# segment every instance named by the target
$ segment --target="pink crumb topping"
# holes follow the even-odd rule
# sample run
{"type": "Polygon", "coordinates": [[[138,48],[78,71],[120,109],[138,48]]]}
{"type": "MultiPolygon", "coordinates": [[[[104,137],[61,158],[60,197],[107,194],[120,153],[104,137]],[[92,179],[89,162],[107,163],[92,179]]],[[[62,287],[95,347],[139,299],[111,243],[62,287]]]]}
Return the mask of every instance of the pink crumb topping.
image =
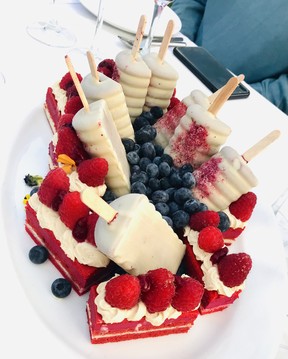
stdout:
{"type": "Polygon", "coordinates": [[[157,130],[157,132],[165,132],[170,138],[174,133],[175,129],[179,123],[181,118],[185,115],[187,108],[187,107],[184,103],[180,102],[178,102],[172,109],[168,111],[158,120],[154,126],[157,130]]]}
{"type": "Polygon", "coordinates": [[[207,197],[211,194],[210,193],[209,189],[213,186],[215,182],[219,180],[219,176],[220,170],[219,165],[222,161],[222,157],[211,157],[208,161],[204,163],[196,170],[193,173],[195,177],[197,190],[201,191],[201,196],[203,197],[207,197]]]}
{"type": "Polygon", "coordinates": [[[196,123],[193,119],[188,131],[183,131],[175,140],[170,142],[172,156],[174,160],[175,166],[181,166],[187,163],[194,165],[197,161],[197,157],[199,153],[206,154],[209,152],[210,147],[207,142],[208,132],[206,128],[201,125],[196,124],[196,123]]]}

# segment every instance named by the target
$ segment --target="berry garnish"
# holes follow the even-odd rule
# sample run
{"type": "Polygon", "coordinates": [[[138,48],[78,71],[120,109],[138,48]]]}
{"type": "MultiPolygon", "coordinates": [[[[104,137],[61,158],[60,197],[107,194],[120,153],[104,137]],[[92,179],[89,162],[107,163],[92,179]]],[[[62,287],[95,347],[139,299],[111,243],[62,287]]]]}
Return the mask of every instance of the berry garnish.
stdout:
{"type": "Polygon", "coordinates": [[[29,252],[29,258],[32,263],[37,264],[41,264],[45,262],[48,258],[49,257],[49,253],[45,246],[39,245],[35,245],[37,246],[32,247],[29,252]]]}
{"type": "Polygon", "coordinates": [[[145,275],[138,275],[140,281],[141,289],[141,298],[147,308],[148,312],[153,313],[166,310],[169,306],[175,293],[174,276],[169,270],[162,268],[157,269],[148,271],[145,275]]]}
{"type": "Polygon", "coordinates": [[[204,293],[204,288],[202,284],[198,281],[190,277],[185,277],[175,276],[175,283],[176,291],[174,296],[172,300],[172,306],[177,310],[183,312],[195,310],[199,305],[201,300],[204,293]]]}
{"type": "Polygon", "coordinates": [[[105,289],[106,290],[105,295],[105,299],[112,307],[116,307],[120,309],[130,309],[137,304],[140,298],[140,283],[138,278],[132,275],[128,274],[124,274],[113,278],[107,282],[105,289]]]}
{"type": "Polygon", "coordinates": [[[66,114],[71,114],[75,115],[82,107],[83,109],[83,105],[82,101],[79,96],[72,96],[66,103],[65,108],[64,110],[66,114]]]}
{"type": "Polygon", "coordinates": [[[244,222],[248,220],[251,216],[257,201],[257,197],[253,192],[249,192],[245,194],[244,194],[236,201],[231,203],[229,207],[230,213],[234,215],[237,218],[244,222]]]}
{"type": "Polygon", "coordinates": [[[243,284],[252,267],[252,259],[248,254],[244,253],[240,253],[236,254],[230,254],[223,257],[218,264],[218,269],[220,280],[228,287],[234,287],[243,284]]]}
{"type": "Polygon", "coordinates": [[[72,126],[72,122],[74,115],[75,114],[69,113],[62,115],[59,120],[57,124],[57,131],[61,128],[65,126],[67,127],[72,126]]]}
{"type": "Polygon", "coordinates": [[[108,172],[108,163],[106,159],[102,158],[93,158],[84,161],[80,163],[77,170],[78,172],[79,179],[84,183],[88,185],[93,187],[98,186],[104,184],[105,178],[108,172]]]}
{"type": "Polygon", "coordinates": [[[71,283],[67,280],[63,278],[59,278],[55,280],[54,280],[51,286],[51,290],[54,296],[55,296],[58,298],[64,298],[68,296],[71,292],[72,288],[71,283]]]}
{"type": "Polygon", "coordinates": [[[199,232],[198,239],[198,244],[200,248],[206,252],[211,253],[213,253],[217,251],[223,247],[224,243],[222,232],[216,227],[210,226],[204,228],[199,232]]]}
{"type": "Polygon", "coordinates": [[[189,224],[191,228],[192,229],[196,231],[201,231],[201,229],[206,228],[204,227],[211,226],[218,227],[218,226],[220,222],[219,214],[215,211],[207,210],[208,211],[203,211],[195,213],[190,216],[190,219],[189,224]]]}
{"type": "Polygon", "coordinates": [[[228,251],[228,247],[226,246],[224,246],[224,247],[220,249],[213,253],[211,257],[210,256],[210,260],[214,266],[215,263],[216,264],[218,264],[221,260],[222,259],[227,255],[228,251]]]}
{"type": "MultiPolygon", "coordinates": [[[[66,91],[72,86],[74,86],[74,82],[70,73],[71,72],[67,72],[62,78],[60,82],[59,83],[60,88],[66,91]]],[[[80,82],[82,81],[82,76],[78,73],[76,74],[80,82]]]]}

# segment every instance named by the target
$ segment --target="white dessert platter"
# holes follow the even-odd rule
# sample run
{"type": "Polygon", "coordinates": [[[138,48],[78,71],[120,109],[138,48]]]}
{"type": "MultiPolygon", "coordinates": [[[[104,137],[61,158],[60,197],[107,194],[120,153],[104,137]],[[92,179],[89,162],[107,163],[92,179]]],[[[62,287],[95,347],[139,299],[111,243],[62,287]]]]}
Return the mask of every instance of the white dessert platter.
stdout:
{"type": "MultiPolygon", "coordinates": [[[[123,0],[119,1],[111,0],[104,0],[104,22],[118,29],[135,35],[141,15],[146,15],[147,19],[147,24],[144,35],[147,35],[153,12],[154,4],[154,0],[123,0]]],[[[180,19],[178,16],[170,7],[166,6],[163,11],[160,17],[159,22],[155,22],[155,27],[154,36],[163,36],[168,22],[171,18],[174,22],[174,34],[178,33],[181,29],[182,24],[180,19]]],[[[80,3],[89,11],[94,15],[97,16],[98,10],[99,0],[80,0],[80,3]]]]}
{"type": "MultiPolygon", "coordinates": [[[[263,204],[260,198],[247,228],[244,233],[233,247],[233,251],[250,253],[253,261],[253,267],[247,280],[246,287],[238,300],[225,311],[204,316],[199,316],[188,334],[179,334],[156,338],[144,339],[108,344],[92,345],[90,341],[85,310],[86,295],[80,297],[73,291],[67,298],[59,300],[53,296],[50,290],[51,283],[60,276],[58,272],[49,261],[41,265],[32,264],[28,258],[28,253],[34,243],[26,233],[24,228],[25,214],[22,200],[29,191],[23,180],[26,173],[44,175],[48,172],[48,144],[52,135],[43,111],[43,105],[39,104],[26,116],[17,129],[13,128],[13,123],[7,124],[12,144],[7,160],[9,166],[4,173],[1,203],[1,210],[5,236],[13,265],[17,274],[17,278],[33,310],[34,315],[40,319],[49,335],[55,336],[63,343],[64,351],[70,359],[121,358],[130,359],[134,358],[183,359],[189,358],[206,359],[250,359],[254,358],[274,359],[280,342],[284,324],[286,272],[283,249],[280,234],[271,209],[263,204]]],[[[34,343],[31,335],[31,346],[35,348],[39,345],[45,353],[46,337],[40,338],[34,343]]],[[[29,328],[32,332],[37,333],[37,328],[29,328]]],[[[21,316],[16,320],[22,321],[21,316]]],[[[56,352],[55,357],[60,353],[56,352]]]]}

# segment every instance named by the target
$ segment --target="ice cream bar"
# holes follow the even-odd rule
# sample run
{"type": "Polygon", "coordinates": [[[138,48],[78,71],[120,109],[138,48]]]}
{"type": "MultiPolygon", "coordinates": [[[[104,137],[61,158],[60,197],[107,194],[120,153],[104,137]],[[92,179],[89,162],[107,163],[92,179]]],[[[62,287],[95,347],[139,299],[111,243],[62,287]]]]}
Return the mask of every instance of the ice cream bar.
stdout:
{"type": "Polygon", "coordinates": [[[183,103],[188,107],[193,104],[198,104],[205,109],[208,110],[210,106],[212,103],[212,101],[209,96],[208,96],[201,91],[202,90],[194,89],[196,90],[192,90],[190,94],[184,98],[182,99],[182,103],[183,103]]]}
{"type": "Polygon", "coordinates": [[[119,75],[119,81],[122,86],[130,116],[132,123],[137,116],[138,116],[142,113],[151,77],[151,71],[142,58],[139,51],[146,24],[146,18],[143,14],[140,19],[138,27],[133,45],[132,50],[126,50],[122,51],[116,56],[115,61],[119,75]]]}
{"type": "Polygon", "coordinates": [[[81,83],[83,90],[88,102],[91,103],[100,99],[104,99],[106,102],[109,110],[115,123],[117,129],[121,138],[130,138],[134,139],[134,132],[126,103],[124,94],[121,85],[117,82],[99,72],[98,75],[99,79],[96,78],[90,73],[84,77],[81,83]]]}
{"type": "MultiPolygon", "coordinates": [[[[116,215],[112,212],[111,216],[112,220],[101,218],[101,209],[95,208],[100,217],[97,222],[95,229],[95,241],[98,249],[108,257],[129,273],[135,275],[143,274],[152,269],[161,268],[166,268],[176,274],[184,255],[185,251],[185,246],[161,215],[149,201],[146,196],[141,194],[131,193],[118,198],[109,204],[115,211],[116,215]]],[[[92,197],[88,194],[83,193],[82,200],[93,210],[94,203],[103,200],[92,191],[92,197]]]]}
{"type": "Polygon", "coordinates": [[[219,120],[216,116],[198,104],[193,104],[188,107],[185,115],[181,119],[174,133],[164,151],[172,157],[175,165],[179,167],[186,163],[190,163],[195,168],[199,167],[204,162],[208,160],[213,155],[218,152],[220,147],[224,144],[227,138],[231,132],[231,128],[223,122],[219,120]]]}
{"type": "Polygon", "coordinates": [[[230,204],[238,199],[241,195],[246,193],[258,184],[257,179],[247,164],[255,156],[279,137],[280,133],[277,129],[270,133],[240,156],[236,150],[228,146],[223,147],[220,151],[203,164],[193,172],[196,180],[196,185],[192,190],[193,196],[208,206],[209,209],[217,211],[226,209],[230,204]]]}
{"type": "Polygon", "coordinates": [[[72,125],[76,131],[77,135],[82,142],[87,153],[92,157],[101,157],[106,159],[109,165],[106,180],[107,186],[118,196],[126,194],[130,192],[130,171],[128,162],[126,157],[126,153],[122,142],[105,100],[99,100],[89,104],[89,112],[83,108],[75,114],[72,121],[72,125]]]}

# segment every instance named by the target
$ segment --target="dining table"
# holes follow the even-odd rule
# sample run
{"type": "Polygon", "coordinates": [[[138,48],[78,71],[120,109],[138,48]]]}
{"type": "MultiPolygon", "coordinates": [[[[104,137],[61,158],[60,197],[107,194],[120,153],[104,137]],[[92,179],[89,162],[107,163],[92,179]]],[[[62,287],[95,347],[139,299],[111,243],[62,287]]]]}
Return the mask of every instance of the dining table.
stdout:
{"type": "MultiPolygon", "coordinates": [[[[24,230],[24,208],[22,215],[24,188],[22,178],[26,173],[40,171],[44,176],[48,163],[48,144],[52,134],[47,123],[39,123],[39,117],[45,122],[43,107],[47,88],[60,80],[67,71],[65,56],[69,56],[76,71],[83,75],[90,71],[86,55],[92,44],[97,16],[86,6],[87,1],[69,0],[14,0],[5,3],[0,13],[0,72],[3,77],[0,81],[2,135],[0,143],[1,149],[1,208],[0,223],[1,277],[2,293],[0,309],[0,326],[2,334],[0,352],[2,357],[15,358],[22,356],[32,359],[65,358],[74,359],[89,358],[129,358],[130,352],[126,357],[123,343],[97,347],[88,343],[85,351],[71,345],[71,341],[77,341],[72,330],[70,339],[68,323],[66,330],[61,318],[65,300],[55,301],[45,281],[44,269],[38,269],[28,260],[27,253],[32,244],[24,230]],[[30,37],[25,29],[29,23],[55,15],[64,26],[73,31],[77,40],[70,49],[48,46],[30,37]],[[55,319],[48,314],[51,306],[55,319]],[[24,240],[19,251],[19,237],[24,240]],[[38,132],[48,129],[44,136],[38,132]],[[58,326],[59,330],[54,331],[54,325],[58,326]]],[[[256,333],[251,334],[251,342],[247,340],[238,344],[249,347],[245,359],[288,359],[288,159],[288,116],[243,81],[250,91],[250,97],[243,99],[228,100],[219,111],[218,116],[231,127],[232,131],[226,143],[242,154],[255,143],[273,130],[281,131],[280,137],[250,162],[249,166],[260,182],[254,190],[260,207],[256,220],[273,229],[271,235],[259,251],[265,253],[262,261],[255,261],[263,268],[262,276],[267,275],[267,280],[257,282],[261,288],[253,288],[274,299],[269,304],[269,314],[261,313],[261,319],[255,315],[260,333],[264,332],[262,344],[253,345],[253,338],[256,333]],[[267,264],[269,257],[271,250],[271,261],[267,264]],[[265,336],[268,332],[272,340],[265,336]]],[[[103,59],[115,59],[117,53],[128,48],[118,36],[127,37],[133,40],[136,30],[130,32],[106,20],[104,11],[104,21],[98,46],[103,59]]],[[[168,49],[165,59],[179,72],[175,96],[180,100],[197,88],[210,95],[208,88],[173,55],[173,46],[168,49]]],[[[223,347],[214,355],[199,353],[193,356],[195,359],[226,358],[223,347]]],[[[122,11],[118,15],[127,19],[127,24],[133,15],[124,0],[122,11]]],[[[179,359],[189,358],[189,351],[184,350],[181,356],[181,337],[177,342],[179,359]]],[[[226,334],[220,337],[227,352],[231,354],[227,332],[223,329],[226,334]]],[[[256,303],[255,312],[266,306],[265,295],[256,303]]],[[[248,310],[241,318],[241,329],[252,314],[248,310]]],[[[182,34],[180,29],[176,35],[183,36],[187,46],[197,46],[182,34]]],[[[148,351],[145,358],[161,358],[157,353],[148,351]]],[[[223,313],[211,314],[211,321],[218,319],[223,313]]],[[[135,358],[143,357],[135,345],[135,358]]],[[[50,279],[57,274],[50,266],[51,274],[50,279]]],[[[71,316],[81,317],[78,313],[70,312],[71,316]]],[[[241,306],[241,298],[233,306],[241,306]]],[[[234,358],[239,358],[236,346],[234,358]]],[[[78,300],[73,293],[71,301],[78,300]]],[[[174,345],[172,337],[167,343],[174,345]]],[[[153,46],[151,51],[157,51],[158,47],[153,46]]],[[[152,343],[144,341],[148,347],[152,343]]],[[[234,315],[234,311],[227,314],[234,315]]]]}

